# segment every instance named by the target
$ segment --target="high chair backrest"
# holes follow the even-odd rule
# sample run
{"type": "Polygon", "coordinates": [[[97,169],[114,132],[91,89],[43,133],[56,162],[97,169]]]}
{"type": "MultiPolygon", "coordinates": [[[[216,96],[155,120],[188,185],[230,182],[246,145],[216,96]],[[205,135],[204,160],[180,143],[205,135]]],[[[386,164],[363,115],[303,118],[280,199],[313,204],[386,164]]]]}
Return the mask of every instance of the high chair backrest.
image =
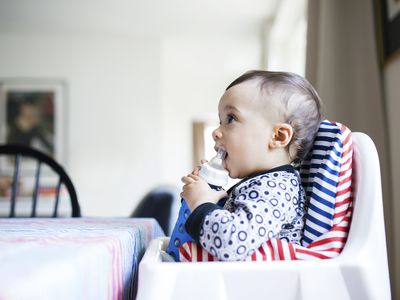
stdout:
{"type": "Polygon", "coordinates": [[[335,237],[326,235],[328,232],[333,230],[335,226],[341,225],[340,231],[348,231],[348,225],[350,220],[352,208],[352,167],[353,149],[351,132],[348,128],[341,124],[325,120],[321,124],[308,158],[303,161],[301,165],[300,172],[303,186],[305,189],[308,200],[308,206],[302,244],[303,246],[312,248],[312,243],[318,241],[318,246],[320,250],[326,243],[326,249],[329,248],[334,251],[331,255],[335,256],[335,251],[339,254],[345,243],[345,237],[340,234],[335,237]]]}

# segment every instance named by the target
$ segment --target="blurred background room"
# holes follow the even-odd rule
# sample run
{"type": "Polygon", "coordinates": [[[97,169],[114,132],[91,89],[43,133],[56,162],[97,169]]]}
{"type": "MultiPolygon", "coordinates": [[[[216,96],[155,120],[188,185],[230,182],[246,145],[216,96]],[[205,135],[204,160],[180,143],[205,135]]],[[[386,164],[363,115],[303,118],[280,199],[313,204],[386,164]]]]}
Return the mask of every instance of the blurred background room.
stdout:
{"type": "MultiPolygon", "coordinates": [[[[290,71],[305,76],[318,91],[324,104],[324,117],[346,124],[351,130],[364,132],[373,139],[378,149],[381,163],[387,241],[393,298],[400,297],[400,186],[400,119],[396,116],[400,111],[400,2],[395,0],[219,0],[215,1],[151,0],[0,0],[0,87],[51,87],[57,97],[51,109],[56,133],[52,153],[68,172],[76,188],[83,216],[129,216],[146,194],[161,185],[181,189],[180,178],[192,170],[201,158],[209,158],[214,155],[211,132],[218,124],[217,106],[219,99],[230,82],[248,69],[260,69],[290,71]]],[[[6,124],[5,107],[2,103],[0,119],[0,139],[6,140],[6,124]]]]}

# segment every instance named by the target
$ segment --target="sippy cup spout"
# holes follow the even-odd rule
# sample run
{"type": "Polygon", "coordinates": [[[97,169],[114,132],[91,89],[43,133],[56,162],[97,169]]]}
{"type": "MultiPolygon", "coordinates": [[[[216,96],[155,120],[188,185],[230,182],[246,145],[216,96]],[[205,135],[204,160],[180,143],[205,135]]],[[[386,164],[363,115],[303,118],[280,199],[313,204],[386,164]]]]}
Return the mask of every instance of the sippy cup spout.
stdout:
{"type": "Polygon", "coordinates": [[[222,148],[219,148],[217,152],[217,155],[216,156],[222,160],[224,159],[226,155],[226,151],[222,148]]]}

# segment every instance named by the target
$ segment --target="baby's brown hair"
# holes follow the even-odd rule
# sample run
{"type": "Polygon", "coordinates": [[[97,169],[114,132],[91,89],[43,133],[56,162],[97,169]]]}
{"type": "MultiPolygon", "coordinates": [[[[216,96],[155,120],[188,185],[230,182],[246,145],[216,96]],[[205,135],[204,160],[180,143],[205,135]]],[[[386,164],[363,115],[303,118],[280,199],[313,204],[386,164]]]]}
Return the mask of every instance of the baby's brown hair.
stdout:
{"type": "Polygon", "coordinates": [[[306,157],[312,146],[321,121],[321,101],[319,96],[311,84],[303,77],[294,73],[286,72],[275,72],[258,70],[254,70],[245,73],[233,81],[226,89],[227,90],[234,86],[249,80],[258,80],[260,84],[261,97],[266,96],[274,102],[280,104],[276,106],[280,111],[278,111],[284,122],[292,126],[293,130],[293,136],[288,146],[288,151],[293,163],[298,164],[306,157]]]}

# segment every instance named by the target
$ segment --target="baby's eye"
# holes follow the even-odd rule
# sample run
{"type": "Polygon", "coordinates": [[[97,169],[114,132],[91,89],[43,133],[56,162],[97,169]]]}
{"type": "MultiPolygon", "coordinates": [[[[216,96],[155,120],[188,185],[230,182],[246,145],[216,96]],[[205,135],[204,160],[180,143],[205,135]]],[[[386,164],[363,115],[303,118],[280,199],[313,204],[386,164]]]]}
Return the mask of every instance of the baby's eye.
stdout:
{"type": "Polygon", "coordinates": [[[228,114],[226,119],[227,123],[227,124],[231,124],[232,122],[236,120],[235,116],[230,114],[228,114]]]}

